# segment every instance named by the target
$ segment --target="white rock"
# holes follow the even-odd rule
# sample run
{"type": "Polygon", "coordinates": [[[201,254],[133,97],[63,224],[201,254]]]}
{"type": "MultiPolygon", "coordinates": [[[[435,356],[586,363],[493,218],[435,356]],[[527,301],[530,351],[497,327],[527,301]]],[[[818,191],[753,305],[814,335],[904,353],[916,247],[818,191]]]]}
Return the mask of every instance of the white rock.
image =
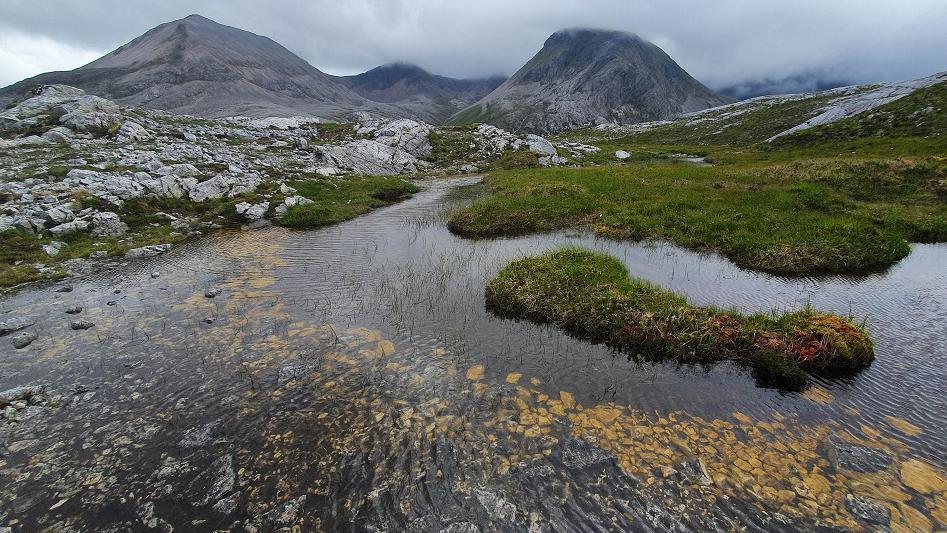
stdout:
{"type": "Polygon", "coordinates": [[[551,142],[544,138],[530,133],[527,137],[527,143],[530,151],[543,156],[553,156],[557,154],[556,149],[551,142]]]}
{"type": "Polygon", "coordinates": [[[631,157],[631,154],[628,152],[623,150],[619,150],[615,152],[615,157],[619,159],[627,159],[631,157]]]}
{"type": "Polygon", "coordinates": [[[60,241],[52,241],[48,244],[42,246],[43,250],[48,256],[53,257],[57,256],[65,245],[65,243],[60,241]]]}
{"type": "Polygon", "coordinates": [[[69,143],[74,137],[73,132],[67,128],[61,126],[57,126],[43,133],[42,137],[52,142],[59,143],[69,143]]]}
{"type": "Polygon", "coordinates": [[[117,214],[112,212],[99,212],[92,216],[92,236],[105,237],[120,236],[126,233],[128,228],[126,224],[122,222],[117,214]]]}
{"type": "Polygon", "coordinates": [[[124,123],[118,131],[117,136],[121,139],[131,141],[140,141],[150,139],[152,136],[146,129],[137,122],[129,120],[124,122],[124,123]]]}
{"type": "Polygon", "coordinates": [[[73,211],[64,205],[59,205],[50,209],[44,213],[44,217],[53,225],[57,225],[69,222],[75,219],[76,217],[73,211]]]}
{"type": "Polygon", "coordinates": [[[55,226],[49,229],[50,233],[56,236],[59,236],[85,230],[89,227],[89,222],[84,220],[76,220],[55,226]]]}
{"type": "Polygon", "coordinates": [[[269,209],[269,202],[264,202],[252,205],[245,202],[237,204],[237,212],[243,216],[247,221],[256,221],[263,218],[269,209]],[[246,206],[242,208],[242,210],[240,206],[246,206]]]}
{"type": "Polygon", "coordinates": [[[172,248],[172,244],[160,244],[158,245],[154,245],[131,249],[126,252],[125,257],[131,259],[136,259],[156,256],[167,252],[172,248]]]}

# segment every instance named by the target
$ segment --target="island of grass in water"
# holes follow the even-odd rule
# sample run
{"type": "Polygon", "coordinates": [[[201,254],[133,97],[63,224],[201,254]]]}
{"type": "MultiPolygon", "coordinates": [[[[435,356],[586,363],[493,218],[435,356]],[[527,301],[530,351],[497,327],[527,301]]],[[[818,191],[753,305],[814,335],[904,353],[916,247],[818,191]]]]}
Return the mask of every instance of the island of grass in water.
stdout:
{"type": "Polygon", "coordinates": [[[848,318],[807,309],[779,314],[743,315],[734,311],[691,305],[685,298],[640,279],[632,278],[623,264],[610,256],[582,249],[568,248],[512,262],[487,284],[486,291],[487,306],[501,316],[554,324],[572,335],[608,345],[629,354],[649,360],[675,360],[685,363],[705,363],[723,360],[731,360],[750,367],[761,384],[791,390],[803,389],[807,381],[806,371],[815,373],[855,371],[870,364],[874,358],[873,344],[865,329],[848,318]]]}

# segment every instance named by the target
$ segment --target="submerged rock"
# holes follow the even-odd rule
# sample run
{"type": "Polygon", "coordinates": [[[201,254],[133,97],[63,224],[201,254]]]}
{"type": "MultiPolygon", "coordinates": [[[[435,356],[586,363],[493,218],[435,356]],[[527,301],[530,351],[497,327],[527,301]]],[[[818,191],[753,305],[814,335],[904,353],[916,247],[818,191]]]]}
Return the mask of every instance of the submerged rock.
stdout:
{"type": "Polygon", "coordinates": [[[264,521],[274,526],[292,526],[298,521],[301,510],[307,499],[307,495],[303,495],[295,499],[289,501],[265,513],[264,517],[264,521]]]}
{"type": "Polygon", "coordinates": [[[192,480],[187,490],[188,501],[194,506],[201,507],[212,504],[217,502],[233,489],[235,484],[235,475],[232,455],[223,455],[214,460],[205,470],[192,480]]]}
{"type": "Polygon", "coordinates": [[[835,436],[831,436],[822,443],[823,451],[833,468],[837,469],[842,468],[862,473],[873,472],[885,469],[892,463],[892,457],[885,451],[847,442],[835,436]]]}
{"type": "Polygon", "coordinates": [[[34,320],[22,317],[13,317],[0,322],[0,336],[6,335],[10,333],[24,329],[35,324],[34,320]]]}
{"type": "Polygon", "coordinates": [[[872,524],[876,524],[886,526],[890,524],[891,515],[891,511],[882,504],[874,500],[866,498],[858,497],[848,494],[845,500],[845,505],[849,512],[858,518],[872,524]]]}
{"type": "Polygon", "coordinates": [[[46,389],[44,385],[28,385],[13,388],[0,392],[0,407],[4,407],[18,401],[28,401],[35,396],[40,396],[46,393],[46,389]]]}
{"type": "Polygon", "coordinates": [[[14,334],[11,338],[11,343],[16,349],[20,349],[24,348],[28,346],[34,341],[38,338],[36,334],[31,332],[21,332],[14,334]]]}
{"type": "Polygon", "coordinates": [[[561,460],[564,465],[571,470],[584,470],[596,467],[603,467],[608,466],[616,462],[615,458],[612,454],[597,446],[581,439],[570,438],[563,441],[560,454],[561,460]]]}

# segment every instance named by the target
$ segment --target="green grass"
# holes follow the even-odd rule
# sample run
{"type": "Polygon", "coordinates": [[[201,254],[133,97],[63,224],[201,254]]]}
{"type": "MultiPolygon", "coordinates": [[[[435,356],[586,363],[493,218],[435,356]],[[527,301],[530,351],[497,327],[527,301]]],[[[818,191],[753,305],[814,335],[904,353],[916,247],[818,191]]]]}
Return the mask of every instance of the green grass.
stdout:
{"type": "Polygon", "coordinates": [[[665,239],[693,249],[718,251],[743,267],[784,274],[802,274],[862,271],[887,267],[910,253],[909,241],[947,241],[947,208],[938,185],[947,173],[944,163],[933,160],[915,164],[884,160],[854,161],[823,159],[773,165],[736,165],[709,167],[664,163],[570,169],[530,169],[495,172],[486,181],[495,193],[451,214],[448,225],[453,232],[473,238],[525,234],[588,224],[600,235],[631,240],[665,239]]]}
{"type": "Polygon", "coordinates": [[[431,132],[428,137],[432,147],[431,154],[422,158],[436,167],[445,167],[460,164],[477,162],[476,151],[470,147],[474,141],[473,128],[468,126],[460,126],[458,127],[442,127],[431,132]]]}
{"type": "Polygon", "coordinates": [[[105,251],[108,256],[117,256],[132,248],[161,243],[173,243],[182,240],[184,236],[176,233],[168,226],[149,226],[130,228],[128,235],[120,238],[93,238],[87,233],[75,233],[54,238],[48,237],[41,238],[18,230],[10,230],[0,233],[0,241],[4,242],[0,249],[0,288],[7,288],[29,282],[60,278],[65,276],[65,272],[56,266],[69,259],[84,258],[96,251],[105,251]],[[49,257],[40,246],[53,240],[63,241],[65,245],[57,256],[49,257]],[[54,267],[51,271],[43,272],[34,267],[37,262],[54,267]]]}
{"type": "Polygon", "coordinates": [[[315,204],[291,206],[280,221],[282,225],[299,228],[312,228],[348,220],[376,208],[392,204],[411,196],[419,190],[415,185],[396,177],[372,176],[332,178],[313,178],[291,182],[290,186],[298,190],[298,194],[314,201],[315,204]]]}
{"type": "Polygon", "coordinates": [[[736,312],[691,305],[684,298],[641,279],[632,278],[621,262],[607,255],[574,248],[568,248],[512,262],[487,284],[485,295],[488,308],[500,316],[554,324],[572,335],[608,345],[638,358],[653,360],[674,360],[684,363],[707,363],[727,359],[750,367],[763,385],[795,390],[803,388],[807,379],[804,370],[818,373],[856,370],[870,364],[874,357],[873,344],[865,331],[847,318],[805,310],[777,315],[760,314],[744,316],[736,312]]]}

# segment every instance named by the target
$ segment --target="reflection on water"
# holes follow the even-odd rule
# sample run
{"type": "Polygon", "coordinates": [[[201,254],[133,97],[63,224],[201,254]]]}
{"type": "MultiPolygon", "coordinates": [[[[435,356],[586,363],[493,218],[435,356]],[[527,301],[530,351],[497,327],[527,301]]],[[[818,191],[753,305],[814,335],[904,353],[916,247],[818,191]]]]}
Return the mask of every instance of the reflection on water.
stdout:
{"type": "Polygon", "coordinates": [[[217,234],[185,245],[168,255],[76,282],[71,293],[42,288],[21,292],[0,303],[0,317],[33,317],[38,339],[26,349],[0,344],[0,391],[27,384],[45,384],[49,401],[22,407],[15,423],[0,421],[0,525],[19,530],[268,530],[298,525],[304,530],[554,531],[603,529],[790,530],[829,526],[860,530],[882,523],[920,531],[947,527],[947,482],[942,471],[947,444],[943,339],[947,322],[947,246],[922,245],[890,271],[863,278],[784,279],[738,270],[725,260],[669,246],[620,243],[572,233],[486,241],[456,239],[444,229],[443,210],[477,192],[444,182],[432,184],[414,199],[331,228],[308,232],[273,229],[217,234]],[[632,273],[688,295],[693,302],[761,311],[806,305],[866,317],[879,354],[871,368],[848,380],[822,380],[800,395],[757,388],[749,376],[726,364],[708,368],[638,363],[541,326],[495,319],[483,309],[483,285],[508,259],[572,243],[604,250],[626,261],[632,273]],[[94,328],[73,332],[65,308],[78,305],[94,328]],[[223,289],[215,298],[204,297],[210,287],[223,289]]]}

